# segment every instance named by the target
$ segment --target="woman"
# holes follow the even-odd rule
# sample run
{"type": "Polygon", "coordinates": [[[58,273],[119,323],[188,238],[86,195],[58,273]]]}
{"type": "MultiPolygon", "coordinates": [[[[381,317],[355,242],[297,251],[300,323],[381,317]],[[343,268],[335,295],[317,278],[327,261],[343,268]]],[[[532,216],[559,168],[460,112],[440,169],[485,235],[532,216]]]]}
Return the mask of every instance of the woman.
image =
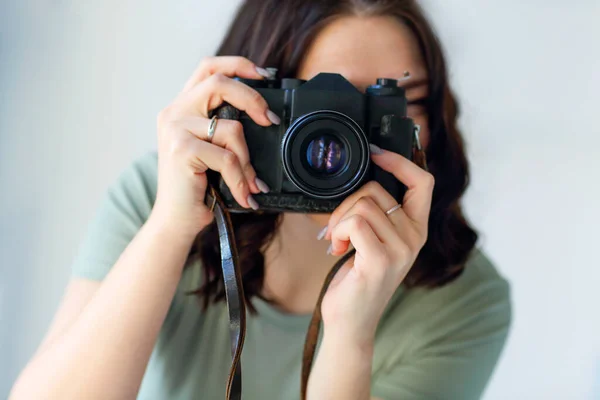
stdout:
{"type": "Polygon", "coordinates": [[[353,245],[357,254],[337,275],[322,304],[324,332],[308,386],[308,399],[466,399],[479,398],[504,345],[510,321],[509,287],[481,252],[475,249],[477,234],[463,218],[459,201],[468,183],[468,167],[457,126],[457,106],[449,86],[442,50],[420,8],[411,0],[248,0],[242,5],[216,57],[203,60],[175,100],[158,115],[158,155],[150,155],[134,163],[110,189],[75,264],[74,275],[47,337],[16,383],[11,398],[94,399],[132,398],[155,399],[222,398],[230,361],[227,317],[220,274],[218,243],[212,215],[204,200],[207,169],[219,171],[242,207],[257,208],[252,195],[270,190],[254,173],[239,122],[219,119],[213,137],[208,137],[209,113],[225,101],[243,110],[260,126],[281,123],[258,92],[230,78],[234,76],[258,79],[270,76],[265,66],[279,68],[278,76],[308,79],[323,71],[340,73],[362,91],[378,77],[400,77],[407,70],[413,77],[405,82],[410,116],[422,127],[421,140],[426,149],[431,175],[397,154],[372,147],[372,161],[409,186],[402,207],[376,183],[369,183],[345,200],[332,215],[270,214],[239,214],[233,215],[247,300],[255,312],[249,315],[243,358],[244,399],[298,399],[301,356],[307,325],[327,271],[353,245]]]}

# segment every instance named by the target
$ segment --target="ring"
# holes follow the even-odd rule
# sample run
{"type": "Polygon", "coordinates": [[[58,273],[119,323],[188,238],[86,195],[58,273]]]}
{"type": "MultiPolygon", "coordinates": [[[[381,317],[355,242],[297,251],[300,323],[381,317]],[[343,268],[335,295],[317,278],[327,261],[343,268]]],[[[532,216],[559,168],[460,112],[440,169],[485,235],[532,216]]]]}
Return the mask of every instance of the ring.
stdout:
{"type": "Polygon", "coordinates": [[[207,138],[208,142],[212,142],[212,139],[215,133],[215,131],[217,123],[217,117],[216,115],[211,118],[210,123],[208,129],[207,138]]]}
{"type": "Polygon", "coordinates": [[[400,204],[398,204],[393,207],[385,212],[386,215],[390,215],[391,214],[402,207],[402,205],[400,204]]]}

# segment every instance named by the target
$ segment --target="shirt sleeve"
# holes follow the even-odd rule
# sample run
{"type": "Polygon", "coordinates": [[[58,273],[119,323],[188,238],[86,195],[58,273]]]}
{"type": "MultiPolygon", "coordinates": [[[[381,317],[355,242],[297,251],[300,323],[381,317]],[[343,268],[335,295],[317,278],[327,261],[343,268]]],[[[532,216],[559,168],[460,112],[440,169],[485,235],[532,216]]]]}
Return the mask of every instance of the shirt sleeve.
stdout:
{"type": "MultiPolygon", "coordinates": [[[[422,310],[425,323],[415,329],[412,335],[413,349],[382,369],[373,380],[371,393],[373,397],[385,400],[440,399],[455,399],[459,400],[480,399],[498,360],[506,340],[511,320],[511,307],[509,295],[509,284],[504,280],[500,278],[471,285],[458,283],[452,287],[438,289],[441,293],[431,295],[429,300],[425,299],[425,291],[417,296],[416,304],[420,301],[424,303],[422,310]]],[[[467,278],[472,283],[473,279],[467,278]]]]}
{"type": "Polygon", "coordinates": [[[98,209],[86,232],[77,255],[72,265],[72,276],[94,280],[103,280],[122,253],[138,232],[149,216],[156,196],[157,176],[157,154],[147,154],[137,160],[121,174],[115,183],[111,185],[104,196],[98,209]]]}

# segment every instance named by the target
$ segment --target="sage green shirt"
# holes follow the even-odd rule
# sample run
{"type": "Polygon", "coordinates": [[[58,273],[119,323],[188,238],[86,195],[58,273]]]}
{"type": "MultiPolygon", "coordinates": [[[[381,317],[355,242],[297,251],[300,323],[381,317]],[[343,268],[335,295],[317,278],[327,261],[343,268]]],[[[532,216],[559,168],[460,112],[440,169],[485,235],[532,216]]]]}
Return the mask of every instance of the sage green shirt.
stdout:
{"type": "MultiPolygon", "coordinates": [[[[386,400],[401,399],[479,399],[498,359],[506,339],[511,317],[509,286],[480,251],[474,251],[464,272],[459,278],[443,287],[431,290],[398,288],[380,322],[376,337],[372,371],[372,395],[386,400]]],[[[184,294],[200,285],[202,276],[199,263],[186,267],[150,359],[139,393],[138,399],[223,399],[226,379],[230,363],[228,318],[225,303],[211,306],[207,312],[201,312],[196,297],[184,294]]],[[[95,280],[102,280],[148,217],[154,202],[157,188],[157,155],[149,154],[134,162],[110,188],[89,229],[73,267],[73,276],[95,280]]],[[[242,357],[243,400],[298,399],[303,344],[310,316],[284,314],[261,300],[253,299],[259,312],[257,316],[248,315],[246,339],[242,357]]]]}

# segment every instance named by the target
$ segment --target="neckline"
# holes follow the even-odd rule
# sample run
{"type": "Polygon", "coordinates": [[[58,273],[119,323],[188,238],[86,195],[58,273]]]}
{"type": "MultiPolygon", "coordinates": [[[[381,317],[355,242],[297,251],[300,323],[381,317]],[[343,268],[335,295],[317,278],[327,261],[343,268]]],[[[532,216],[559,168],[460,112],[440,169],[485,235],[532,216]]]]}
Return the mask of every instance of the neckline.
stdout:
{"type": "Polygon", "coordinates": [[[312,313],[302,314],[292,314],[281,311],[271,304],[260,298],[255,296],[251,300],[259,315],[251,317],[259,320],[263,320],[271,324],[287,330],[306,332],[309,326],[312,317],[312,313]]]}

